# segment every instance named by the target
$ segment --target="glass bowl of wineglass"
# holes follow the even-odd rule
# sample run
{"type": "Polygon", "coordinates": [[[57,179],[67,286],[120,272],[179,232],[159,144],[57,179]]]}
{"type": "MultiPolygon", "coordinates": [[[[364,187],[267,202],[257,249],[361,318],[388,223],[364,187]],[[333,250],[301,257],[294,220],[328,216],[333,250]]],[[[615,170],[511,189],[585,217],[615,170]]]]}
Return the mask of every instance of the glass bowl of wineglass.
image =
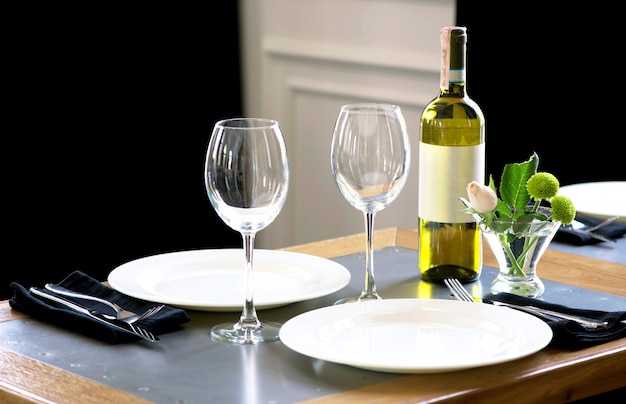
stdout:
{"type": "Polygon", "coordinates": [[[377,300],[381,299],[376,289],[374,274],[374,256],[373,235],[375,214],[386,207],[397,198],[407,180],[410,166],[410,146],[405,120],[399,106],[379,103],[358,103],[341,106],[334,128],[331,147],[331,170],[335,181],[344,198],[354,207],[364,213],[366,244],[365,287],[359,296],[339,300],[335,304],[368,300],[377,300]]]}
{"type": "Polygon", "coordinates": [[[243,254],[246,265],[241,267],[245,272],[245,298],[241,316],[238,322],[218,324],[211,329],[211,338],[218,340],[238,344],[252,344],[265,341],[274,341],[278,339],[280,324],[273,322],[261,322],[258,318],[253,299],[253,263],[254,241],[257,232],[267,227],[277,217],[285,202],[289,185],[289,164],[287,150],[281,130],[277,121],[263,118],[232,118],[217,122],[214,126],[206,154],[204,177],[209,200],[219,217],[231,228],[241,233],[243,241],[243,254]]]}

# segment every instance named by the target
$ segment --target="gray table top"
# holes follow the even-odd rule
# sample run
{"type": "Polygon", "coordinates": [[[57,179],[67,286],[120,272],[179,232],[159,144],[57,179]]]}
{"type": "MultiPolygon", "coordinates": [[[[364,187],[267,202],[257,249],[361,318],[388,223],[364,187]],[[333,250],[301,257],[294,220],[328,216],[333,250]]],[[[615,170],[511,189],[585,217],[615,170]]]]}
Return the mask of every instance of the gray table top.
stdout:
{"type": "Polygon", "coordinates": [[[602,242],[594,244],[579,246],[554,241],[550,244],[550,248],[553,249],[569,253],[603,260],[626,265],[626,237],[622,237],[615,242],[617,243],[602,242]]]}
{"type": "MultiPolygon", "coordinates": [[[[290,403],[328,395],[395,378],[401,375],[369,371],[309,358],[292,351],[279,341],[254,345],[232,345],[211,340],[209,330],[211,326],[224,321],[236,321],[240,313],[189,311],[191,322],[185,325],[183,330],[160,336],[161,340],[157,345],[144,341],[129,344],[111,345],[58,328],[41,321],[32,319],[22,319],[0,323],[0,346],[85,377],[158,403],[201,403],[218,402],[241,403],[290,403]]],[[[410,297],[452,299],[446,287],[420,281],[417,269],[417,252],[405,248],[387,247],[376,251],[375,259],[378,290],[384,298],[410,297]]],[[[362,288],[364,273],[364,253],[334,258],[352,272],[351,282],[343,289],[325,297],[258,312],[260,319],[284,322],[295,315],[317,308],[330,305],[339,298],[357,295],[362,288]]],[[[586,309],[613,310],[626,308],[626,298],[569,286],[545,280],[546,291],[542,299],[573,306],[584,300],[586,309]]],[[[586,255],[606,259],[608,253],[617,262],[624,263],[625,237],[618,244],[609,246],[575,247],[586,255]]],[[[466,286],[475,294],[488,291],[489,284],[496,274],[496,269],[485,267],[479,280],[466,286]]],[[[554,245],[557,250],[570,247],[554,245]]]]}

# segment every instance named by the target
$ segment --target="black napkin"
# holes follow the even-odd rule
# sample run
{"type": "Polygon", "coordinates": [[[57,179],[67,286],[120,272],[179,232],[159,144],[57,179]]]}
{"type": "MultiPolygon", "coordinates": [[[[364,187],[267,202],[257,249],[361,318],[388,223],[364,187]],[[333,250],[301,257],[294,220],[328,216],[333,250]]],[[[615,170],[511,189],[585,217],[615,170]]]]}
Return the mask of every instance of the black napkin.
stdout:
{"type": "MultiPolygon", "coordinates": [[[[570,226],[561,226],[554,238],[554,240],[565,243],[577,245],[596,244],[604,241],[593,238],[587,234],[578,231],[574,231],[570,226]]],[[[615,221],[593,232],[612,240],[615,240],[625,235],[626,235],[626,223],[617,222],[615,221]]],[[[600,224],[603,220],[582,216],[577,216],[576,220],[590,227],[600,224]]]]}
{"type": "MultiPolygon", "coordinates": [[[[141,338],[93,319],[86,315],[61,306],[53,302],[45,301],[31,294],[28,289],[13,281],[11,287],[14,291],[14,296],[10,299],[9,303],[12,308],[36,318],[82,334],[114,344],[135,341],[141,338]]],[[[78,292],[95,296],[114,302],[127,309],[139,314],[156,305],[155,303],[130,297],[104,285],[95,279],[79,271],[74,271],[58,284],[64,287],[78,292]]],[[[191,320],[183,309],[166,306],[153,316],[135,323],[156,335],[179,330],[182,324],[191,320]]],[[[108,306],[98,302],[63,296],[67,299],[74,301],[82,306],[108,314],[113,314],[108,306]]]]}
{"type": "Polygon", "coordinates": [[[620,321],[626,320],[626,310],[608,312],[573,308],[557,304],[548,303],[537,299],[525,297],[507,293],[499,293],[483,299],[486,301],[491,300],[523,306],[533,306],[572,315],[576,315],[600,321],[606,321],[610,325],[606,328],[602,328],[588,329],[577,323],[571,320],[556,320],[554,321],[542,319],[550,326],[553,332],[553,338],[550,344],[551,346],[567,349],[580,349],[597,345],[607,342],[626,337],[626,324],[620,321]]]}

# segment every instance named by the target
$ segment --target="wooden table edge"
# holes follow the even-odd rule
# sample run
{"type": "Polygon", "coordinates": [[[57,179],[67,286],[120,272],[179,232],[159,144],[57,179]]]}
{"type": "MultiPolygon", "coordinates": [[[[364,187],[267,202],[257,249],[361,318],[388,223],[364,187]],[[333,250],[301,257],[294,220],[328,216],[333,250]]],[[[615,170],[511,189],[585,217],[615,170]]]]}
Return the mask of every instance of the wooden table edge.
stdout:
{"type": "MultiPolygon", "coordinates": [[[[414,402],[435,400],[442,402],[465,402],[478,400],[482,403],[503,402],[509,399],[518,402],[568,402],[626,386],[626,338],[594,347],[572,352],[548,348],[528,357],[502,364],[450,373],[401,375],[391,380],[306,401],[312,404],[356,402],[366,401],[381,403],[414,402]],[[578,381],[577,387],[559,389],[565,379],[578,381]],[[448,392],[441,397],[441,391],[448,392]],[[519,369],[524,364],[525,370],[519,369]]],[[[98,403],[104,401],[146,403],[150,401],[16,353],[0,347],[0,402],[35,402],[40,403],[61,402],[98,403]],[[44,379],[36,374],[46,374],[44,379]]],[[[568,283],[626,297],[626,290],[618,289],[618,293],[600,281],[606,276],[626,279],[625,266],[548,250],[544,256],[547,263],[539,276],[556,281],[563,278],[563,266],[569,269],[568,283]]],[[[329,258],[363,252],[365,245],[364,234],[360,233],[327,240],[288,247],[281,250],[299,252],[329,258]]],[[[417,250],[417,231],[400,228],[389,228],[375,231],[374,248],[393,246],[417,250]]],[[[26,316],[10,308],[8,301],[1,301],[0,306],[0,322],[15,320],[26,316]]],[[[495,266],[495,258],[485,247],[484,265],[495,266]]]]}

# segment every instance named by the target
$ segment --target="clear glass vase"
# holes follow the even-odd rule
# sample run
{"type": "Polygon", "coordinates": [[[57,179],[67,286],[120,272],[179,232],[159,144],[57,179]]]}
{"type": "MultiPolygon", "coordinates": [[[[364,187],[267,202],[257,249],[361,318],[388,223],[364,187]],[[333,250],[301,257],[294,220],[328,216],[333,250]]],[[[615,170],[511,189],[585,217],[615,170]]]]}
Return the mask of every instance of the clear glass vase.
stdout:
{"type": "Polygon", "coordinates": [[[543,294],[545,286],[537,274],[537,265],[548,246],[562,223],[555,221],[542,221],[536,220],[530,223],[511,222],[500,226],[496,229],[481,225],[481,230],[496,258],[499,266],[499,271],[490,288],[491,293],[495,294],[505,292],[528,297],[537,297],[543,294]]]}

